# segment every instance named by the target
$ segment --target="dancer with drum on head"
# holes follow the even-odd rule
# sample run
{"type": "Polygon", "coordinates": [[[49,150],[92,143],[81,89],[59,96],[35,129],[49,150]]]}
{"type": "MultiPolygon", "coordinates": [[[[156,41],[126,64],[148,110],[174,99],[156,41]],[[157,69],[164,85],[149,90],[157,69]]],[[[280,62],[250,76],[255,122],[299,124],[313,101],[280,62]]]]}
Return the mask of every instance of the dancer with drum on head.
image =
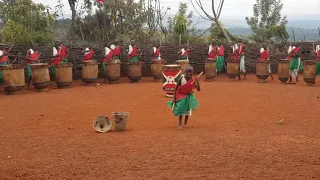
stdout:
{"type": "Polygon", "coordinates": [[[37,48],[36,44],[32,44],[32,47],[28,50],[27,51],[27,56],[25,61],[26,63],[26,68],[28,79],[28,88],[30,87],[30,83],[32,79],[32,72],[30,64],[33,64],[38,63],[40,54],[37,49],[37,48]]]}
{"type": "Polygon", "coordinates": [[[183,129],[182,122],[183,115],[185,115],[185,119],[184,124],[186,126],[188,122],[189,117],[193,116],[192,115],[192,111],[199,106],[198,102],[193,94],[193,89],[197,88],[197,91],[200,91],[200,85],[197,77],[195,78],[192,77],[193,73],[193,68],[192,66],[188,66],[185,71],[185,75],[182,75],[178,82],[174,91],[174,95],[173,100],[168,103],[169,107],[174,109],[173,110],[174,116],[178,116],[179,118],[179,129],[183,129]]]}

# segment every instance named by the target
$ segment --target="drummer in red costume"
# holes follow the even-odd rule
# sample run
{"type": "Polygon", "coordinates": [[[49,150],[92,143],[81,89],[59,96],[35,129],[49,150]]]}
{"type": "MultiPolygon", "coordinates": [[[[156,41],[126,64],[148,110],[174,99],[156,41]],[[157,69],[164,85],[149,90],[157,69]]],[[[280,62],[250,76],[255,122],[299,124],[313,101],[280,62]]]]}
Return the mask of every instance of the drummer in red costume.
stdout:
{"type": "Polygon", "coordinates": [[[239,60],[239,54],[238,56],[236,49],[237,51],[237,44],[236,44],[233,42],[231,42],[231,45],[229,51],[229,59],[234,61],[239,60]]]}
{"type": "Polygon", "coordinates": [[[92,48],[91,48],[88,46],[81,52],[85,54],[84,55],[82,60],[83,62],[91,60],[93,60],[93,57],[95,53],[92,48]]]}
{"type": "MultiPolygon", "coordinates": [[[[8,55],[5,49],[4,43],[3,45],[1,42],[0,47],[0,66],[7,66],[8,64],[8,55]]],[[[2,72],[0,69],[0,84],[4,83],[3,82],[2,72]]]]}
{"type": "Polygon", "coordinates": [[[316,68],[316,75],[319,76],[320,74],[320,45],[317,45],[314,49],[316,60],[317,61],[316,68]]]}
{"type": "Polygon", "coordinates": [[[178,53],[179,55],[180,53],[180,60],[189,60],[190,52],[194,49],[187,46],[184,47],[182,47],[178,53]]]}
{"type": "Polygon", "coordinates": [[[152,60],[161,60],[162,58],[161,57],[161,53],[162,47],[161,49],[160,45],[155,45],[157,46],[153,47],[152,58],[152,60]]]}
{"type": "Polygon", "coordinates": [[[239,43],[238,46],[237,51],[238,55],[240,58],[240,70],[238,76],[239,80],[241,80],[240,73],[243,73],[244,77],[244,79],[246,79],[246,75],[245,62],[245,46],[243,42],[242,43],[242,38],[239,38],[238,43],[239,43]]]}
{"type": "MultiPolygon", "coordinates": [[[[261,47],[260,52],[257,57],[261,59],[268,60],[270,60],[270,54],[268,48],[266,44],[264,44],[262,48],[261,47]]],[[[269,74],[272,80],[273,80],[273,77],[271,71],[271,66],[269,63],[269,74]]]]}
{"type": "Polygon", "coordinates": [[[129,44],[129,49],[127,50],[128,52],[128,59],[129,61],[127,62],[138,62],[138,54],[140,51],[140,58],[141,56],[141,52],[140,48],[139,48],[135,45],[135,41],[133,40],[132,39],[130,46],[129,44]]]}
{"type": "Polygon", "coordinates": [[[215,40],[213,39],[210,46],[209,45],[208,57],[209,59],[216,60],[216,59],[218,56],[219,48],[215,40]]]}
{"type": "Polygon", "coordinates": [[[117,44],[119,44],[119,41],[116,39],[115,38],[114,45],[111,45],[110,48],[113,52],[113,60],[119,60],[120,62],[121,51],[121,47],[117,44]]]}
{"type": "Polygon", "coordinates": [[[53,48],[53,59],[51,61],[51,70],[54,78],[56,73],[55,69],[55,66],[62,63],[68,63],[68,61],[67,57],[69,56],[67,47],[63,45],[61,41],[57,41],[55,44],[55,46],[53,48]]]}
{"type": "Polygon", "coordinates": [[[27,51],[27,55],[26,59],[27,58],[25,62],[26,62],[26,68],[28,79],[28,88],[30,85],[30,83],[32,79],[32,72],[30,64],[38,63],[40,54],[37,49],[37,46],[34,44],[32,44],[32,47],[28,50],[27,51]]]}
{"type": "Polygon", "coordinates": [[[113,61],[113,50],[110,48],[111,44],[109,41],[106,45],[105,50],[105,55],[103,60],[103,64],[102,64],[104,72],[104,80],[107,81],[106,78],[107,72],[105,63],[108,62],[113,61]]]}

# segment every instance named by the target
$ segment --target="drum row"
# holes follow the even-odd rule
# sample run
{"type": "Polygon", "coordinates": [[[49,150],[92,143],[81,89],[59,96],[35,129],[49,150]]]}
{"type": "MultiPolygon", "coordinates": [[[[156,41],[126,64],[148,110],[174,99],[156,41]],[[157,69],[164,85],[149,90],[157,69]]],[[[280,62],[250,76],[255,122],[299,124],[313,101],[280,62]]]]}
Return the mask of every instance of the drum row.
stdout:
{"type": "MultiPolygon", "coordinates": [[[[23,90],[25,86],[25,69],[23,65],[17,64],[12,64],[0,67],[2,71],[3,76],[4,90],[6,93],[11,94],[23,90]]],[[[49,68],[50,66],[46,63],[38,63],[34,64],[29,64],[32,71],[32,83],[35,89],[39,92],[48,90],[48,88],[50,81],[49,68]]],[[[55,66],[55,77],[56,83],[58,88],[64,88],[69,87],[72,83],[73,78],[72,74],[73,64],[60,64],[55,66]]],[[[82,80],[85,85],[91,84],[95,84],[98,78],[99,71],[98,70],[98,63],[95,61],[87,61],[82,63],[82,80]]],[[[121,65],[120,61],[112,61],[106,63],[106,77],[111,84],[119,83],[121,77],[120,72],[121,65]]],[[[128,64],[128,78],[133,82],[137,82],[141,79],[142,75],[142,62],[133,62],[128,64]]]]}
{"type": "MultiPolygon", "coordinates": [[[[270,67],[270,61],[266,59],[259,59],[256,63],[256,77],[258,78],[258,82],[260,83],[264,83],[268,82],[265,80],[269,77],[270,71],[269,73],[270,67]]],[[[313,60],[306,60],[302,63],[304,63],[304,67],[303,76],[305,82],[309,85],[315,84],[316,74],[316,67],[317,61],[313,60]]],[[[289,79],[290,75],[289,73],[290,61],[288,60],[278,60],[278,78],[282,83],[286,83],[289,79]]],[[[211,59],[207,59],[205,63],[205,70],[206,80],[209,81],[213,81],[216,77],[216,60],[211,59]]],[[[239,72],[240,62],[240,61],[229,60],[228,62],[227,60],[227,74],[230,79],[233,79],[237,77],[239,72]]]]}

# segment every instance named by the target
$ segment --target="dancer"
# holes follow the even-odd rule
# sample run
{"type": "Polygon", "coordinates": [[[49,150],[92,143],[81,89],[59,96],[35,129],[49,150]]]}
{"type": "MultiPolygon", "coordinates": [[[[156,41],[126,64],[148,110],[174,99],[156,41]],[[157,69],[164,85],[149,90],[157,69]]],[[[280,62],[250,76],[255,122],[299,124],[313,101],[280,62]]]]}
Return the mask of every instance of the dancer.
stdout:
{"type": "Polygon", "coordinates": [[[316,68],[316,74],[317,76],[320,75],[320,45],[317,45],[314,49],[316,61],[317,61],[316,68]]]}
{"type": "Polygon", "coordinates": [[[63,46],[61,41],[56,41],[54,46],[53,49],[53,55],[51,61],[51,72],[54,78],[56,74],[56,68],[55,66],[62,63],[68,63],[68,59],[67,58],[69,54],[68,55],[68,51],[66,47],[67,46],[63,46]]]}
{"type": "MultiPolygon", "coordinates": [[[[300,55],[301,57],[301,52],[300,48],[298,44],[295,44],[291,49],[292,49],[289,55],[291,60],[289,68],[290,79],[289,82],[290,84],[296,84],[299,80],[298,78],[299,70],[303,70],[304,68],[302,63],[301,62],[300,55]],[[296,81],[297,82],[293,83],[292,81],[295,77],[296,81]]],[[[290,46],[289,49],[290,50],[290,46]]]]}
{"type": "Polygon", "coordinates": [[[174,109],[173,110],[174,116],[179,116],[179,129],[183,129],[182,122],[183,115],[185,115],[185,119],[184,124],[186,126],[188,122],[189,117],[193,116],[192,115],[192,110],[193,110],[199,106],[198,102],[193,94],[193,89],[196,88],[198,92],[199,90],[200,92],[200,85],[197,77],[195,78],[192,77],[193,73],[193,68],[192,66],[188,66],[185,71],[186,75],[182,75],[178,82],[176,87],[174,91],[174,95],[173,100],[168,103],[169,107],[174,109]]]}

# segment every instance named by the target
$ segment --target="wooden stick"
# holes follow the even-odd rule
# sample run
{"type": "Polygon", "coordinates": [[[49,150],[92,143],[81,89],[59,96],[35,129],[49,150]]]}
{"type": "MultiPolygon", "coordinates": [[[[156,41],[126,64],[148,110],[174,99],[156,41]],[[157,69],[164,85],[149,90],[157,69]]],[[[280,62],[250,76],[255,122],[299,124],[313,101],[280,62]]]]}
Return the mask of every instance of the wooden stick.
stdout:
{"type": "MultiPolygon", "coordinates": [[[[175,106],[175,102],[174,102],[171,110],[174,111],[175,106]]],[[[204,73],[202,72],[196,77],[198,78],[204,73]]],[[[194,83],[196,79],[194,79],[191,84],[193,84],[194,83]]]]}

